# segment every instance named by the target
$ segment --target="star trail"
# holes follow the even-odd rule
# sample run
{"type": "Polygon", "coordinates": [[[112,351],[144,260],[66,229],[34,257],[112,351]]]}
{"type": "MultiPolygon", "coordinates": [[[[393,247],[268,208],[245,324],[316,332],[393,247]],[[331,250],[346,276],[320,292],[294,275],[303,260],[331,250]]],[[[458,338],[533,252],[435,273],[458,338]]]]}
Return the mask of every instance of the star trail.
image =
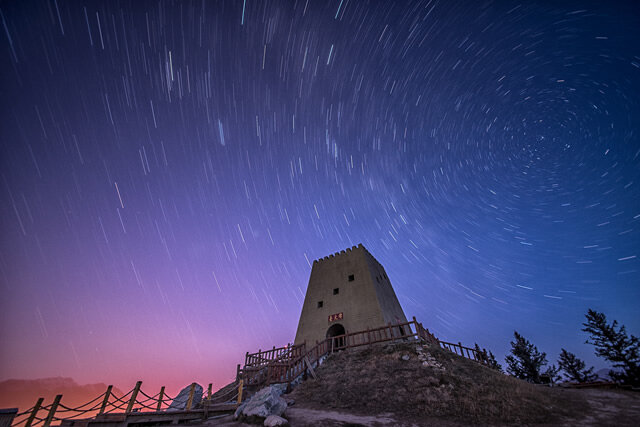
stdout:
{"type": "Polygon", "coordinates": [[[385,1],[52,1],[7,1],[0,4],[1,110],[1,272],[0,379],[70,376],[81,383],[102,381],[129,389],[138,378],[151,386],[179,388],[193,381],[220,386],[235,376],[235,366],[247,352],[292,342],[313,260],[361,242],[384,265],[404,310],[444,340],[486,346],[502,359],[515,328],[554,360],[562,347],[601,367],[579,328],[589,307],[621,321],[636,336],[640,330],[640,10],[635,2],[385,1]]]}

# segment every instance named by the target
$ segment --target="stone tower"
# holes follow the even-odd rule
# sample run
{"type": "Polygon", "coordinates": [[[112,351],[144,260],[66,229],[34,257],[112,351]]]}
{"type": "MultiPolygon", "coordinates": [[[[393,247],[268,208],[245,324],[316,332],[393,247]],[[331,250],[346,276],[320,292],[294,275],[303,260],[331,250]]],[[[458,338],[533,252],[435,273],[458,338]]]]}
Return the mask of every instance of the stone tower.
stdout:
{"type": "Polygon", "coordinates": [[[354,332],[384,326],[390,323],[407,322],[406,318],[383,266],[360,244],[359,245],[314,261],[295,339],[295,344],[306,342],[308,346],[329,337],[341,335],[347,332],[354,332]]]}

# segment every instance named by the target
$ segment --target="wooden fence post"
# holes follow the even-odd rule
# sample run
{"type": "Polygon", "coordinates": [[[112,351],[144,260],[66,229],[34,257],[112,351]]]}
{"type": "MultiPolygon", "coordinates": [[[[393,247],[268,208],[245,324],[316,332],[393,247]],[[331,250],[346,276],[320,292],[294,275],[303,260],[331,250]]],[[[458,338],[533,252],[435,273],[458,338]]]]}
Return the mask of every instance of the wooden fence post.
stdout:
{"type": "Polygon", "coordinates": [[[240,379],[238,389],[238,397],[237,402],[239,406],[242,402],[243,388],[243,379],[240,379]]]}
{"type": "Polygon", "coordinates": [[[207,400],[211,400],[212,392],[212,383],[209,383],[208,388],[207,396],[207,400]]]}
{"type": "Polygon", "coordinates": [[[420,338],[420,335],[417,320],[415,316],[413,316],[412,319],[414,326],[416,332],[417,338],[420,338]]]}
{"type": "Polygon", "coordinates": [[[60,401],[62,397],[62,395],[56,395],[54,401],[51,406],[50,410],[47,417],[44,422],[44,427],[49,427],[51,423],[53,420],[54,415],[56,411],[60,401]]]}
{"type": "Polygon", "coordinates": [[[25,424],[25,427],[30,427],[34,420],[37,414],[41,407],[44,398],[40,397],[42,398],[39,398],[34,406],[32,411],[30,415],[25,424]]]}
{"type": "Polygon", "coordinates": [[[165,388],[165,386],[162,386],[160,390],[157,407],[156,410],[157,412],[161,411],[161,408],[164,396],[165,388]]]}
{"type": "Polygon", "coordinates": [[[135,386],[132,392],[132,395],[129,401],[125,414],[129,414],[132,410],[135,403],[136,403],[137,395],[140,389],[142,382],[143,381],[138,381],[135,386]]]}
{"type": "Polygon", "coordinates": [[[191,384],[188,398],[185,410],[190,411],[192,406],[195,389],[196,384],[195,382],[191,384]]]}
{"type": "Polygon", "coordinates": [[[100,409],[98,415],[102,415],[103,414],[105,410],[112,391],[113,385],[109,385],[105,393],[105,397],[104,398],[100,409]]]}

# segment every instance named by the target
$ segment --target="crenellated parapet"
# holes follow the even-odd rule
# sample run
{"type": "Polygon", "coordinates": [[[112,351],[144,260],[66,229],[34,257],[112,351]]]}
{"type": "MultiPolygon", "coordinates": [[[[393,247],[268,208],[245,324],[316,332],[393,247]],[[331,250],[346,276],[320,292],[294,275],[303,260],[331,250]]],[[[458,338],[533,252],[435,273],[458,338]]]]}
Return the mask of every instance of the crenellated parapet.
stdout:
{"type": "Polygon", "coordinates": [[[360,249],[364,250],[368,254],[370,255],[364,246],[360,242],[357,246],[353,246],[350,248],[345,249],[315,260],[314,259],[313,263],[319,263],[341,257],[345,257],[350,255],[357,250],[360,249]]]}

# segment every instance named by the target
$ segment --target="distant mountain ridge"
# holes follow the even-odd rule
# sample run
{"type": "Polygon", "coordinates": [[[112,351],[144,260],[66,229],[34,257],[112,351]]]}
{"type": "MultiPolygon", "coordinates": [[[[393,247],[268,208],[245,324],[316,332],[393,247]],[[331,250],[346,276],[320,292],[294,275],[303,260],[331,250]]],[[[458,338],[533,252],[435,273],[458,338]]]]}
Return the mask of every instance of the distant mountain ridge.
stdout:
{"type": "MultiPolygon", "coordinates": [[[[0,382],[0,408],[4,408],[17,407],[21,411],[31,408],[40,396],[44,398],[43,406],[51,403],[57,394],[63,394],[62,401],[66,406],[75,407],[85,403],[104,393],[108,385],[100,383],[80,385],[71,378],[65,377],[53,377],[31,380],[15,379],[11,379],[0,382]]],[[[113,392],[120,396],[124,394],[119,388],[114,387],[113,392]]]]}

